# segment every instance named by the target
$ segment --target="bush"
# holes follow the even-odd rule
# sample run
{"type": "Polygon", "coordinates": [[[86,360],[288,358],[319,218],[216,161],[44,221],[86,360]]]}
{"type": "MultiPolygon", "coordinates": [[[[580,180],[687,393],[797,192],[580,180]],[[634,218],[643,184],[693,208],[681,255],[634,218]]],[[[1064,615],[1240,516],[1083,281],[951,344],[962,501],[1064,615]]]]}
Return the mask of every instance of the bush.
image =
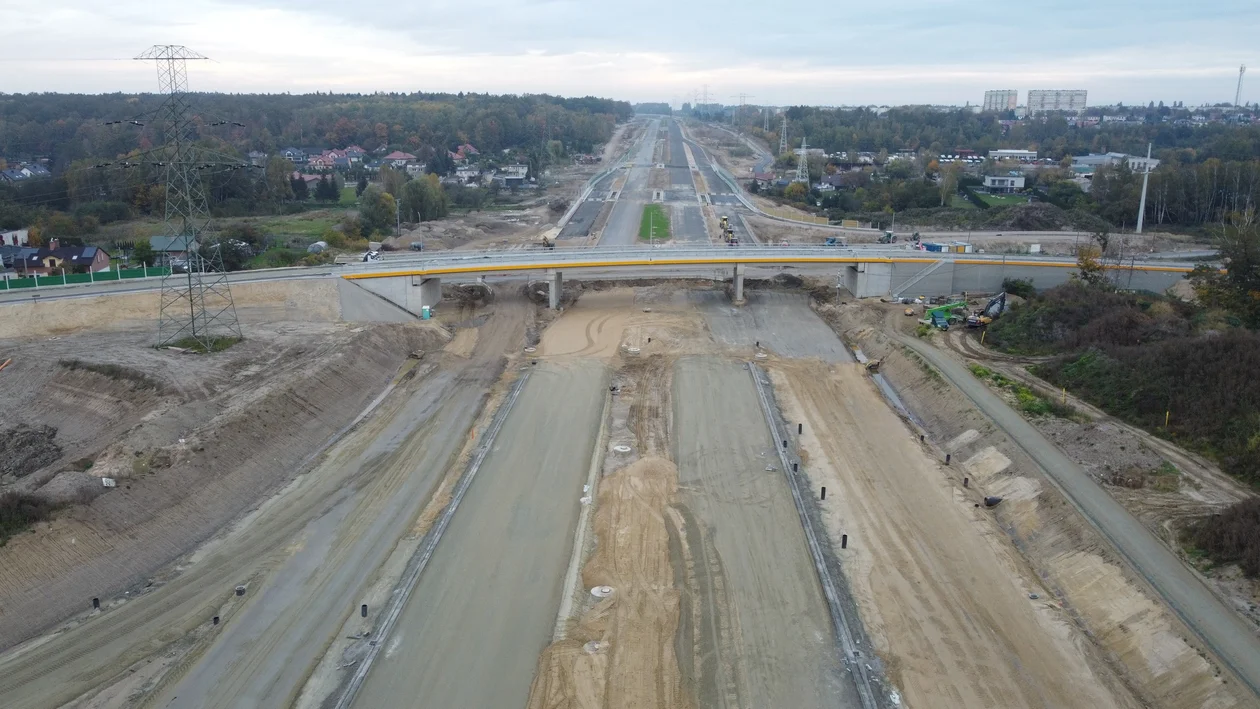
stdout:
{"type": "Polygon", "coordinates": [[[1191,540],[1194,545],[1205,552],[1214,560],[1221,563],[1238,563],[1244,574],[1250,577],[1260,576],[1260,498],[1250,498],[1232,506],[1221,513],[1201,520],[1191,528],[1191,540]]]}
{"type": "Polygon", "coordinates": [[[1007,278],[1002,281],[1002,290],[1011,295],[1022,297],[1020,298],[1030,299],[1037,293],[1032,281],[1024,279],[1007,278]]]}
{"type": "Polygon", "coordinates": [[[54,506],[42,497],[22,492],[9,492],[0,494],[0,547],[12,537],[24,531],[36,523],[50,518],[54,506]]]}

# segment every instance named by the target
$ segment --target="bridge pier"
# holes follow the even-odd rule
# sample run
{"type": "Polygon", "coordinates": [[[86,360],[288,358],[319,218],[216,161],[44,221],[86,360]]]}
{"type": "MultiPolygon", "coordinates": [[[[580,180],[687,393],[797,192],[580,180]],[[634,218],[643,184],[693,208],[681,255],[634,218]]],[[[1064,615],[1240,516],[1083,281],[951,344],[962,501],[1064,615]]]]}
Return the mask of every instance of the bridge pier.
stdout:
{"type": "Polygon", "coordinates": [[[363,288],[395,304],[416,316],[420,316],[425,306],[435,308],[442,299],[441,282],[439,278],[416,275],[399,275],[387,277],[358,279],[356,283],[363,288]]]}
{"type": "Polygon", "coordinates": [[[743,293],[744,285],[745,264],[735,264],[733,278],[734,291],[733,296],[733,302],[738,305],[744,303],[744,297],[743,293]]]}
{"type": "Polygon", "coordinates": [[[549,308],[553,310],[558,310],[560,305],[561,294],[563,278],[561,270],[556,270],[549,273],[549,308]]]}

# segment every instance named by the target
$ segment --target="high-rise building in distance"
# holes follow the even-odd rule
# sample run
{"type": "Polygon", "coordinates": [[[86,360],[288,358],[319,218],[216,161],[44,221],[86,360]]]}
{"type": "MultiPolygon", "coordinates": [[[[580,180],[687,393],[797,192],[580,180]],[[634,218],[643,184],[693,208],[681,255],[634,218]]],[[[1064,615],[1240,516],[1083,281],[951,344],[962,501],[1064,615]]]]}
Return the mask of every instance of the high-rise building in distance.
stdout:
{"type": "Polygon", "coordinates": [[[1027,111],[1029,115],[1042,112],[1053,111],[1082,112],[1086,107],[1087,90],[1029,90],[1027,100],[1027,111]]]}
{"type": "Polygon", "coordinates": [[[1002,111],[1015,110],[1018,104],[1018,90],[991,90],[985,92],[984,96],[983,111],[1002,111]]]}

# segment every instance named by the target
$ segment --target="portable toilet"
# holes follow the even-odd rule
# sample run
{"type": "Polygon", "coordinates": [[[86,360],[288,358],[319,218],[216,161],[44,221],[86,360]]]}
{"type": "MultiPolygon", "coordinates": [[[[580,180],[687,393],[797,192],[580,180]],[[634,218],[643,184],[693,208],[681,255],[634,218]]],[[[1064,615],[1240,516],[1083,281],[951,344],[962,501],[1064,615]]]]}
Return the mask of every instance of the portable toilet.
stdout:
{"type": "Polygon", "coordinates": [[[422,306],[421,319],[426,320],[430,319],[431,315],[431,311],[430,306],[422,306]]]}

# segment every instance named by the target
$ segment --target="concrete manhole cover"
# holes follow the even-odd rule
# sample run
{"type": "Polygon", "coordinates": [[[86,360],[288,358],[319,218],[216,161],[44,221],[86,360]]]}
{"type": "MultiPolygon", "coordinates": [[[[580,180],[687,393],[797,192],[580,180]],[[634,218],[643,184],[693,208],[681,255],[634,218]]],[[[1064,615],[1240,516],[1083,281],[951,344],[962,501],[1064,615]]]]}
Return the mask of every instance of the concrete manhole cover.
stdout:
{"type": "Polygon", "coordinates": [[[624,445],[615,445],[612,449],[615,453],[622,454],[627,454],[631,452],[631,447],[624,445]]]}
{"type": "Polygon", "coordinates": [[[606,598],[613,594],[614,590],[612,586],[596,586],[591,589],[591,594],[598,598],[606,598]]]}
{"type": "Polygon", "coordinates": [[[536,352],[536,348],[531,346],[529,347],[524,348],[524,352],[528,353],[532,353],[536,352]]]}

